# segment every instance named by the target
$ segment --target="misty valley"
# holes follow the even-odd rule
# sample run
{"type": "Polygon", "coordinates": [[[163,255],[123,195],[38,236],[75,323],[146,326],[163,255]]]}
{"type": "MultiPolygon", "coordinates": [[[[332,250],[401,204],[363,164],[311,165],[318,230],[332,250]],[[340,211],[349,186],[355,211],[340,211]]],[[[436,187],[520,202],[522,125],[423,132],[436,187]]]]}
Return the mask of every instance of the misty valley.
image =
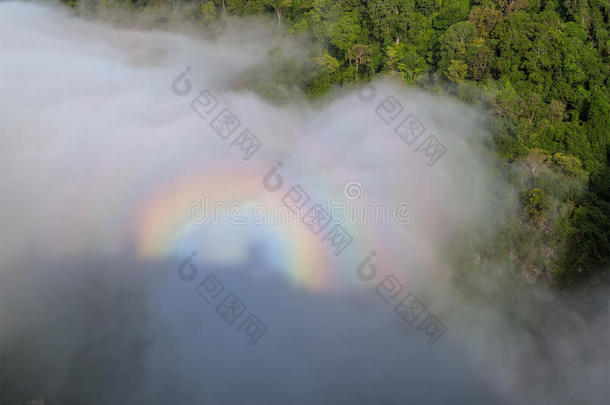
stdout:
{"type": "Polygon", "coordinates": [[[0,405],[139,404],[480,404],[601,405],[610,404],[610,90],[610,6],[606,0],[78,0],[20,1],[0,1],[0,144],[0,405]]]}

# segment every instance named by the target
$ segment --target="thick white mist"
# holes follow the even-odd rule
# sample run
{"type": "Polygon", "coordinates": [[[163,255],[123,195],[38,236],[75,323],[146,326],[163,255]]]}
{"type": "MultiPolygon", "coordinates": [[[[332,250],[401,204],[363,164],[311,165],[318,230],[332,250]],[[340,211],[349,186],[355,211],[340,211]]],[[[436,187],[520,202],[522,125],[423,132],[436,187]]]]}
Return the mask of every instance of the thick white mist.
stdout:
{"type": "MultiPolygon", "coordinates": [[[[251,93],[234,90],[235,81],[247,68],[263,62],[269,49],[291,45],[258,27],[253,33],[233,27],[214,41],[167,32],[126,30],[84,20],[58,8],[10,2],[0,4],[0,37],[4,38],[0,66],[0,193],[2,197],[2,261],[5,350],[12,352],[16,337],[31,334],[43,338],[47,355],[30,361],[58,365],[52,380],[40,382],[41,396],[76,385],[73,364],[95,370],[109,353],[120,353],[142,378],[129,388],[107,383],[107,397],[95,399],[95,403],[158,401],[238,403],[240,389],[256,403],[412,403],[562,403],[603,404],[608,373],[607,323],[603,316],[582,317],[551,293],[543,292],[534,300],[544,311],[520,302],[520,311],[532,311],[530,329],[515,326],[509,317],[466,302],[451,288],[452,269],[447,251],[463,229],[500,220],[512,203],[511,191],[491,174],[489,157],[482,146],[485,137],[483,112],[389,82],[374,83],[374,96],[354,90],[317,107],[300,100],[279,108],[251,93]],[[413,209],[410,224],[349,224],[354,243],[339,258],[315,244],[320,240],[302,231],[303,224],[276,227],[236,226],[225,223],[209,228],[189,224],[188,206],[206,192],[219,198],[239,198],[280,206],[281,193],[269,192],[262,184],[263,177],[279,160],[285,185],[300,184],[317,200],[345,200],[344,185],[353,180],[362,185],[365,199],[394,207],[407,201],[413,209]],[[207,263],[254,304],[269,324],[269,336],[251,348],[235,337],[202,300],[176,277],[173,266],[193,250],[215,257],[207,263]],[[447,333],[432,347],[415,333],[409,334],[391,305],[384,305],[374,290],[378,283],[364,283],[353,276],[357,266],[373,249],[380,277],[393,274],[447,325],[447,333]],[[264,143],[248,161],[210,129],[209,124],[192,110],[189,103],[206,88],[264,143]],[[404,142],[375,110],[387,96],[394,96],[404,108],[401,119],[411,113],[427,128],[423,138],[432,134],[446,146],[446,153],[432,166],[423,154],[404,142]],[[156,217],[142,212],[162,189],[180,196],[174,209],[183,213],[184,238],[173,239],[168,250],[148,249],[146,224],[156,217]],[[306,247],[316,258],[317,272],[335,274],[324,288],[314,288],[294,275],[293,251],[306,247]],[[268,275],[246,262],[250,245],[262,244],[272,265],[268,275]],[[170,84],[188,65],[191,90],[186,96],[175,96],[170,84]],[[91,306],[100,310],[100,331],[86,326],[91,306]],[[126,304],[137,310],[125,321],[123,288],[134,301],[126,304]],[[53,308],[53,323],[40,307],[53,308]],[[96,348],[93,355],[81,352],[88,344],[96,348]],[[191,177],[204,176],[207,181],[188,183],[191,177]],[[137,359],[131,359],[131,346],[139,348],[137,359]],[[210,189],[189,188],[189,184],[214,186],[210,189]]],[[[83,388],[74,398],[89,398],[96,390],[83,388]]]]}

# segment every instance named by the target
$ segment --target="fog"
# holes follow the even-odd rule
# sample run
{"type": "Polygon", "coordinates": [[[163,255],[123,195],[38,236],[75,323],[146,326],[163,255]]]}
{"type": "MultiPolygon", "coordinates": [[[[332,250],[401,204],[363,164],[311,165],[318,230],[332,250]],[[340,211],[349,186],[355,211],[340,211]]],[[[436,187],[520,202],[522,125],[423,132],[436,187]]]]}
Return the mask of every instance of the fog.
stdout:
{"type": "MultiPolygon", "coordinates": [[[[180,25],[169,31],[128,28],[83,18],[52,4],[0,2],[0,35],[3,39],[0,73],[1,295],[2,403],[175,403],[490,404],[608,404],[610,326],[607,291],[567,294],[542,289],[521,293],[509,285],[500,291],[510,299],[470,298],[455,284],[454,246],[468,232],[492,239],[503,218],[515,208],[514,191],[499,178],[485,127],[486,113],[453,100],[409,89],[389,79],[336,93],[315,104],[300,96],[283,106],[273,105],[240,85],[248,68],[266,62],[268,52],[278,47],[296,59],[307,52],[300,43],[281,38],[261,22],[230,20],[221,36],[209,39],[180,25]],[[310,196],[299,212],[304,215],[318,202],[334,215],[327,220],[262,223],[253,206],[276,213],[297,190],[310,196]],[[203,196],[211,201],[241,204],[240,220],[222,218],[213,224],[203,221],[203,196]],[[388,221],[356,221],[327,207],[330,199],[370,215],[365,207],[387,207],[388,221]],[[243,307],[237,319],[223,319],[224,297],[236,297],[243,307]],[[241,125],[228,135],[215,119],[226,109],[241,125]],[[412,132],[395,132],[397,125],[410,116],[419,122],[417,143],[412,132]],[[396,310],[408,296],[423,308],[412,317],[396,310]],[[265,333],[248,334],[248,319],[263,323],[265,333]],[[334,245],[337,230],[343,230],[351,242],[334,245]],[[442,147],[426,149],[421,142],[439,142],[442,147]]],[[[499,292],[492,278],[482,273],[476,283],[499,292]]]]}

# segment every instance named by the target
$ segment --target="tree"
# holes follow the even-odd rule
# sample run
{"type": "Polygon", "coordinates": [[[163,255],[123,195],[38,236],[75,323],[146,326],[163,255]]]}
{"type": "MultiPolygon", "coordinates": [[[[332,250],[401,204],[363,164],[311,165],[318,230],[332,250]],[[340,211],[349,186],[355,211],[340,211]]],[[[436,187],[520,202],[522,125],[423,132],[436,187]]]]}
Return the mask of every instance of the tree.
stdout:
{"type": "Polygon", "coordinates": [[[527,0],[493,0],[500,10],[503,16],[507,16],[519,10],[524,9],[527,5],[527,0]]]}
{"type": "Polygon", "coordinates": [[[276,14],[278,23],[278,26],[281,30],[282,24],[282,14],[284,14],[286,9],[292,5],[293,0],[264,0],[264,4],[269,7],[273,8],[276,14]]]}
{"type": "Polygon", "coordinates": [[[388,66],[393,70],[399,73],[404,80],[408,83],[413,83],[417,77],[424,73],[429,69],[424,57],[423,57],[418,54],[414,45],[408,45],[404,43],[399,44],[389,46],[386,52],[388,59],[388,66]]]}
{"type": "Polygon", "coordinates": [[[446,77],[450,80],[457,83],[461,83],[465,79],[468,69],[466,63],[460,60],[451,60],[451,62],[445,73],[446,77]]]}
{"type": "Polygon", "coordinates": [[[561,153],[557,153],[553,155],[553,161],[556,166],[566,175],[572,177],[584,179],[587,175],[585,171],[583,170],[581,161],[577,157],[570,155],[561,153]]]}
{"type": "Polygon", "coordinates": [[[443,30],[454,24],[464,20],[468,17],[469,9],[469,0],[444,0],[439,11],[434,17],[433,27],[437,29],[443,30]]]}
{"type": "Polygon", "coordinates": [[[546,195],[542,189],[538,188],[532,188],[523,194],[523,203],[525,206],[526,211],[530,218],[537,218],[542,214],[543,210],[547,208],[548,204],[546,195]]]}
{"type": "Polygon", "coordinates": [[[349,49],[347,55],[351,67],[352,61],[356,67],[356,76],[355,80],[358,81],[359,66],[362,64],[370,64],[371,60],[371,50],[369,46],[359,44],[361,45],[355,45],[349,49]]]}
{"type": "Polygon", "coordinates": [[[439,41],[440,43],[439,60],[438,64],[440,69],[444,71],[448,69],[449,65],[453,64],[455,70],[459,65],[460,69],[463,65],[456,62],[459,60],[463,61],[465,59],[467,47],[476,37],[476,27],[470,22],[460,22],[449,27],[441,37],[439,41]]]}
{"type": "Polygon", "coordinates": [[[552,99],[549,104],[549,114],[551,118],[551,124],[555,124],[564,120],[566,116],[565,110],[567,105],[557,100],[552,99]]]}
{"type": "Polygon", "coordinates": [[[610,167],[606,166],[600,174],[592,178],[589,186],[590,192],[585,193],[578,206],[574,211],[570,219],[569,237],[569,247],[565,259],[566,263],[563,271],[559,276],[564,283],[573,283],[583,279],[598,270],[606,268],[606,272],[610,265],[610,167]]]}
{"type": "Polygon", "coordinates": [[[594,159],[603,164],[607,162],[607,158],[606,153],[607,149],[610,144],[610,96],[607,87],[605,92],[600,88],[595,88],[592,92],[591,101],[587,110],[587,122],[586,127],[590,139],[592,151],[595,155],[594,159]]]}
{"type": "Polygon", "coordinates": [[[440,8],[440,4],[441,2],[437,0],[415,0],[417,12],[418,11],[420,12],[427,17],[432,15],[434,13],[440,8]]]}
{"type": "Polygon", "coordinates": [[[216,8],[213,2],[206,2],[201,5],[200,10],[201,15],[204,23],[208,23],[212,21],[216,18],[216,8]]]}
{"type": "Polygon", "coordinates": [[[551,157],[549,153],[543,150],[539,149],[532,149],[526,157],[523,162],[524,165],[528,170],[533,178],[536,178],[541,168],[547,167],[551,157]]]}
{"type": "Polygon", "coordinates": [[[356,43],[361,33],[362,28],[360,23],[360,19],[356,13],[347,13],[341,17],[338,21],[330,26],[328,32],[331,43],[346,54],[356,43]]]}
{"type": "Polygon", "coordinates": [[[226,0],[216,0],[217,3],[221,4],[223,13],[227,12],[226,11],[226,0]]]}
{"type": "Polygon", "coordinates": [[[338,60],[326,52],[321,55],[315,58],[314,61],[316,68],[316,79],[322,86],[326,87],[331,85],[335,78],[337,72],[339,68],[339,64],[338,60]]]}
{"type": "Polygon", "coordinates": [[[467,47],[467,62],[470,75],[475,81],[481,81],[489,77],[489,70],[493,57],[493,52],[485,45],[480,41],[467,47]]]}
{"type": "Polygon", "coordinates": [[[473,23],[476,27],[480,36],[486,39],[489,35],[495,28],[500,21],[502,17],[501,11],[488,7],[474,7],[470,12],[469,17],[469,21],[473,23]]]}

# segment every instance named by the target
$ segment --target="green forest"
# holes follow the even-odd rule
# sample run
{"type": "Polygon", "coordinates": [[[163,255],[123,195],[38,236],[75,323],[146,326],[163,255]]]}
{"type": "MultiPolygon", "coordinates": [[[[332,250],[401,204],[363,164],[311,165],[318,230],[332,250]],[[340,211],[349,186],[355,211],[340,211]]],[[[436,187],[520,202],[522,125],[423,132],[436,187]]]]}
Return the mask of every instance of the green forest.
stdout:
{"type": "Polygon", "coordinates": [[[365,83],[377,77],[390,77],[433,93],[446,95],[483,108],[489,113],[488,125],[493,141],[489,146],[499,158],[497,173],[516,187],[519,209],[503,221],[493,240],[478,237],[475,231],[461,239],[455,249],[455,261],[464,269],[473,269],[472,252],[477,252],[477,265],[483,272],[496,268],[510,269],[515,279],[540,281],[564,288],[607,278],[610,264],[610,168],[608,164],[610,128],[610,2],[605,0],[197,0],[66,0],[67,6],[101,15],[115,9],[124,15],[144,9],[150,11],[159,27],[176,17],[188,19],[208,35],[219,35],[228,22],[227,16],[256,16],[267,21],[281,35],[308,41],[308,57],[304,60],[290,59],[278,48],[269,53],[267,63],[244,72],[243,86],[278,104],[287,103],[296,93],[316,100],[339,89],[365,83]]]}

